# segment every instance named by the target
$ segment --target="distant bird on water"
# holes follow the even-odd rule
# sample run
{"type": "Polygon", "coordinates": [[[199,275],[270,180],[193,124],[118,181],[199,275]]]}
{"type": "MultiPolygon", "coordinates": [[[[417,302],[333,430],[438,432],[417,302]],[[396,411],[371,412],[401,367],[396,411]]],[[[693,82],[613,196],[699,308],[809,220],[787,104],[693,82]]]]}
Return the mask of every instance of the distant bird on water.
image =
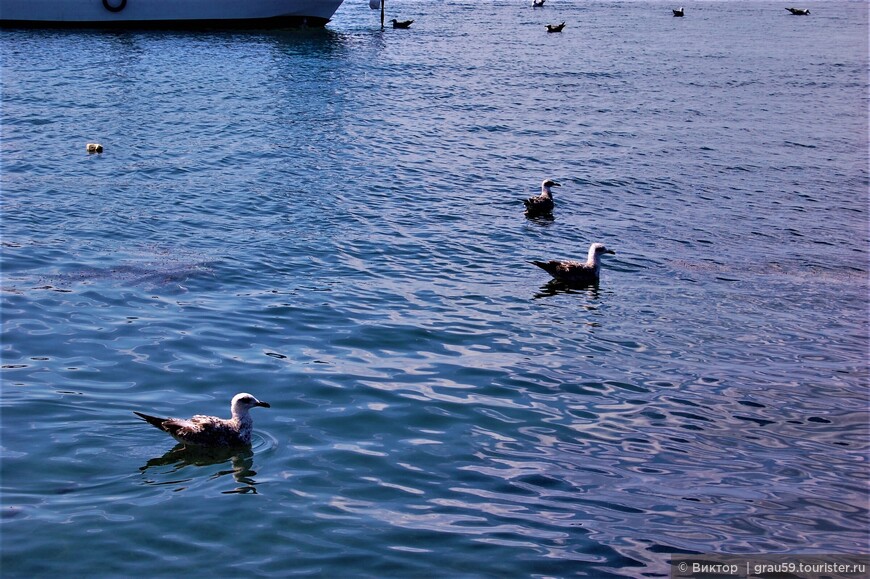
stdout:
{"type": "Polygon", "coordinates": [[[391,20],[393,28],[400,29],[406,29],[410,27],[414,20],[399,21],[396,18],[391,20]]]}
{"type": "Polygon", "coordinates": [[[546,25],[546,26],[548,33],[550,33],[561,32],[562,30],[565,26],[565,22],[560,23],[562,24],[554,25],[550,24],[546,25]]]}
{"type": "Polygon", "coordinates": [[[675,17],[683,17],[684,15],[684,7],[679,7],[681,8],[672,10],[674,18],[675,17]]]}
{"type": "Polygon", "coordinates": [[[553,187],[560,187],[560,184],[550,179],[545,179],[541,185],[541,194],[524,200],[525,210],[526,217],[535,217],[551,215],[554,208],[554,202],[551,189],[553,187]]]}
{"type": "Polygon", "coordinates": [[[615,252],[608,249],[603,243],[593,243],[589,249],[587,262],[554,260],[548,261],[532,261],[531,263],[545,270],[556,280],[570,284],[595,284],[599,279],[601,256],[605,254],[615,254],[615,252]]]}
{"type": "Polygon", "coordinates": [[[811,14],[809,9],[787,8],[786,8],[791,14],[796,15],[807,15],[811,14]]]}
{"type": "Polygon", "coordinates": [[[169,434],[178,442],[199,447],[227,447],[250,446],[253,422],[249,412],[254,407],[270,408],[270,404],[258,400],[250,394],[240,393],[233,397],[231,404],[231,419],[222,419],[214,416],[196,415],[189,419],[161,418],[134,411],[136,415],[153,426],[169,434]]]}
{"type": "Polygon", "coordinates": [[[537,8],[538,7],[543,7],[545,2],[545,0],[533,0],[533,7],[537,8]]]}

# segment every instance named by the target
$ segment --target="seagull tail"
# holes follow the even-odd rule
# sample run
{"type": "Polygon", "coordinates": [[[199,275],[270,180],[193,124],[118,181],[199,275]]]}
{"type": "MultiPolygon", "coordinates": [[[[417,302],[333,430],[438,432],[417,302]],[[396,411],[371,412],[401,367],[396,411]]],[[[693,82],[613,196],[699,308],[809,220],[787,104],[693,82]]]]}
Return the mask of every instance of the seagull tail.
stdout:
{"type": "Polygon", "coordinates": [[[555,275],[555,264],[552,262],[548,262],[533,260],[528,263],[533,264],[546,271],[552,275],[555,275]]]}
{"type": "Polygon", "coordinates": [[[147,422],[153,426],[161,430],[165,430],[163,424],[166,419],[153,416],[134,411],[132,412],[143,420],[147,422]]]}

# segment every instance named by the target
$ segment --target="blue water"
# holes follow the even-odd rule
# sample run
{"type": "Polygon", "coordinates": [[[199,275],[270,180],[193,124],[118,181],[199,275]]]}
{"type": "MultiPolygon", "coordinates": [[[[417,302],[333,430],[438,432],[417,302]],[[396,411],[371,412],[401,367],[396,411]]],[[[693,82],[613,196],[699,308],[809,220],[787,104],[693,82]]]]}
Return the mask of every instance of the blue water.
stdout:
{"type": "Polygon", "coordinates": [[[551,0],[539,11],[526,2],[388,0],[387,17],[416,20],[409,31],[381,30],[367,2],[348,0],[325,29],[260,32],[133,32],[4,30],[0,35],[2,66],[2,568],[3,578],[224,576],[415,577],[664,576],[673,553],[858,553],[870,551],[868,504],[868,306],[867,3],[810,2],[811,17],[791,17],[778,2],[695,2],[676,20],[668,3],[551,0]],[[229,399],[244,390],[273,405],[256,411],[253,449],[210,457],[174,450],[174,440],[134,418],[133,409],[163,415],[228,414],[229,399]],[[613,248],[597,288],[557,288],[528,260],[584,256],[594,240],[613,248]],[[553,221],[524,219],[521,202],[547,177],[560,181],[553,221]],[[564,33],[547,35],[543,25],[563,21],[564,33]],[[87,142],[103,143],[103,155],[87,155],[87,142]]]}

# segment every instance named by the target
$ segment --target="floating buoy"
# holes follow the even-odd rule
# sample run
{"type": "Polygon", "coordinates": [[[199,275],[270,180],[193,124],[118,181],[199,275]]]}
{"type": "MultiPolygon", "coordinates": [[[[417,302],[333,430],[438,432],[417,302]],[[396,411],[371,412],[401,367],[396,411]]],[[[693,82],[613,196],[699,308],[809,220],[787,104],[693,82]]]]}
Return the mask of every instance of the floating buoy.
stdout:
{"type": "Polygon", "coordinates": [[[103,153],[103,145],[96,143],[89,143],[86,145],[86,149],[89,154],[98,153],[103,153]]]}

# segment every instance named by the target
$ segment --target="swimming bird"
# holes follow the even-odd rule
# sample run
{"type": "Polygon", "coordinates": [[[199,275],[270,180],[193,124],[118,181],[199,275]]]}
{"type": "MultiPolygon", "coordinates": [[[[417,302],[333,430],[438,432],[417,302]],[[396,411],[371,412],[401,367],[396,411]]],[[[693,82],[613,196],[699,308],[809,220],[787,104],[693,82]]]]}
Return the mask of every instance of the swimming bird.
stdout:
{"type": "Polygon", "coordinates": [[[545,2],[545,0],[533,0],[533,7],[543,7],[545,2]]]}
{"type": "Polygon", "coordinates": [[[136,415],[153,426],[169,434],[176,440],[184,444],[205,447],[226,447],[247,446],[251,444],[252,427],[253,423],[249,410],[255,407],[270,408],[270,404],[258,400],[249,393],[239,393],[231,400],[231,419],[222,419],[214,416],[196,415],[189,419],[161,418],[134,411],[136,415]]]}
{"type": "Polygon", "coordinates": [[[678,9],[672,10],[673,12],[673,16],[676,17],[683,17],[684,15],[684,9],[685,8],[681,7],[678,9]]]}
{"type": "Polygon", "coordinates": [[[396,19],[391,20],[393,28],[400,29],[408,29],[415,20],[399,21],[396,19]]]}
{"type": "Polygon", "coordinates": [[[787,8],[785,9],[792,13],[790,14],[797,15],[807,15],[811,14],[809,9],[787,8]]]}
{"type": "Polygon", "coordinates": [[[599,279],[601,256],[605,254],[615,254],[615,251],[608,249],[603,243],[592,243],[589,249],[587,262],[554,260],[548,261],[531,261],[531,263],[545,270],[556,280],[571,284],[595,284],[599,279]]]}
{"type": "Polygon", "coordinates": [[[527,217],[545,216],[551,214],[554,208],[554,204],[551,187],[560,187],[560,184],[550,179],[545,179],[542,183],[541,187],[542,191],[540,195],[531,197],[523,201],[526,208],[525,213],[527,217]]]}
{"type": "Polygon", "coordinates": [[[98,153],[103,153],[103,146],[98,143],[89,143],[86,145],[86,149],[89,154],[98,153]]]}
{"type": "Polygon", "coordinates": [[[561,32],[565,25],[565,22],[560,23],[562,24],[554,25],[550,24],[546,25],[547,30],[549,33],[560,32],[561,32]]]}

